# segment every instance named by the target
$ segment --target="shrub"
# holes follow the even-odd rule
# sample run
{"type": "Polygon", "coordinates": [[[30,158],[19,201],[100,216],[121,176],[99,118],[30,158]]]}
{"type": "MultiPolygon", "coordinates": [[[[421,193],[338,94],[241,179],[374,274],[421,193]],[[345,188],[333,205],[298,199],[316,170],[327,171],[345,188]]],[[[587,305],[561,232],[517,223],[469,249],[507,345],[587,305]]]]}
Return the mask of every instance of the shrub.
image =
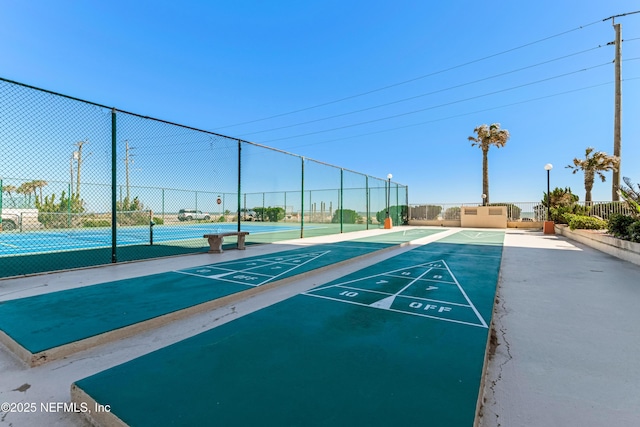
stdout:
{"type": "Polygon", "coordinates": [[[359,216],[356,211],[349,209],[345,209],[343,210],[339,209],[335,211],[331,223],[340,223],[342,213],[342,220],[344,224],[354,224],[358,221],[359,216]]]}
{"type": "Polygon", "coordinates": [[[638,220],[631,224],[628,228],[629,239],[633,242],[635,242],[640,243],[640,220],[638,220]]]}
{"type": "Polygon", "coordinates": [[[280,207],[272,207],[270,206],[265,208],[259,207],[254,207],[253,209],[255,212],[258,219],[259,217],[261,221],[277,222],[285,218],[285,210],[280,207]]]}
{"type": "Polygon", "coordinates": [[[111,221],[106,219],[84,219],[82,223],[83,227],[93,228],[98,227],[110,227],[111,225],[111,221]]]}
{"type": "Polygon", "coordinates": [[[607,226],[607,229],[610,234],[617,238],[626,240],[630,240],[629,227],[636,221],[630,216],[618,214],[612,214],[609,218],[607,226]]]}
{"type": "Polygon", "coordinates": [[[153,217],[153,221],[155,225],[162,225],[164,224],[164,220],[160,217],[153,217]]]}
{"type": "Polygon", "coordinates": [[[571,230],[580,229],[587,229],[598,230],[607,228],[607,222],[599,218],[580,215],[570,214],[566,214],[564,219],[568,220],[568,224],[571,230]]]}
{"type": "MultiPolygon", "coordinates": [[[[402,205],[399,206],[395,205],[389,207],[389,215],[392,220],[394,226],[403,224],[407,224],[406,223],[408,216],[408,205],[402,205]]],[[[376,219],[380,224],[384,223],[386,216],[386,209],[376,212],[376,219]]]]}

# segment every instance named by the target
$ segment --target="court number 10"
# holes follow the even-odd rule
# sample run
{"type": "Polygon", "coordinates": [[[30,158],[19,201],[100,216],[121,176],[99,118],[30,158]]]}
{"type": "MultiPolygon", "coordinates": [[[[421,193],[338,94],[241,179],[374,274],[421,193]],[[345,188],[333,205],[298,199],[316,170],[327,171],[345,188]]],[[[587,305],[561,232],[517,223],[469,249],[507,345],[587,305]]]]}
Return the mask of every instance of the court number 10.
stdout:
{"type": "Polygon", "coordinates": [[[344,291],[339,294],[339,295],[349,297],[351,298],[357,296],[358,294],[358,292],[350,291],[344,291]]]}

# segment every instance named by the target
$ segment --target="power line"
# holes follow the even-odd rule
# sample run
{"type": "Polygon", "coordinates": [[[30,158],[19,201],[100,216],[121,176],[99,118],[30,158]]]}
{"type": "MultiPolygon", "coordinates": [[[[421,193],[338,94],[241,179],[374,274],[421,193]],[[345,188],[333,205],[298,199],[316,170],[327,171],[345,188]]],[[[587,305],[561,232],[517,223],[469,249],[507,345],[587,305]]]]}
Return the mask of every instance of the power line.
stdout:
{"type": "MultiPolygon", "coordinates": [[[[372,132],[328,140],[306,144],[298,144],[294,147],[301,147],[315,145],[356,138],[394,131],[407,128],[419,126],[471,115],[499,109],[511,107],[517,105],[528,103],[550,98],[560,96],[604,86],[612,84],[614,82],[608,82],[571,90],[535,98],[525,100],[470,112],[458,114],[441,118],[390,128],[372,132]]],[[[640,80],[640,77],[635,77],[633,78],[625,79],[624,81],[640,80]]]]}
{"type": "Polygon", "coordinates": [[[578,55],[598,49],[606,45],[598,45],[598,46],[538,63],[479,79],[430,92],[417,95],[361,109],[339,114],[289,125],[252,132],[238,135],[244,137],[252,135],[304,125],[332,119],[345,116],[400,103],[435,94],[489,80],[529,69],[578,55]]]}
{"type": "Polygon", "coordinates": [[[610,65],[610,61],[602,64],[551,77],[507,88],[455,101],[453,101],[438,105],[402,113],[362,122],[355,123],[338,127],[286,137],[268,140],[262,142],[266,143],[284,140],[301,137],[338,130],[354,127],[387,120],[430,110],[459,103],[516,89],[544,82],[586,71],[608,65],[610,65]]]}
{"type": "Polygon", "coordinates": [[[447,72],[496,57],[546,41],[602,22],[602,20],[598,20],[593,22],[528,43],[490,55],[474,60],[433,72],[407,80],[357,94],[341,98],[327,102],[267,117],[214,128],[218,130],[249,124],[272,119],[313,109],[360,97],[385,90],[396,87],[447,72]]]}
{"type": "MultiPolygon", "coordinates": [[[[378,131],[366,133],[328,140],[313,143],[303,144],[297,144],[289,148],[315,145],[356,138],[394,131],[402,129],[424,125],[480,113],[527,103],[564,95],[596,88],[612,84],[613,81],[607,82],[580,88],[561,92],[540,97],[532,98],[525,100],[493,107],[455,115],[442,118],[425,121],[408,125],[399,126],[378,131]]],[[[174,155],[173,154],[195,153],[206,151],[210,151],[210,149],[197,149],[195,150],[176,151],[160,153],[156,151],[144,156],[174,155]]],[[[627,81],[640,80],[640,77],[625,78],[623,81],[627,81]]]]}

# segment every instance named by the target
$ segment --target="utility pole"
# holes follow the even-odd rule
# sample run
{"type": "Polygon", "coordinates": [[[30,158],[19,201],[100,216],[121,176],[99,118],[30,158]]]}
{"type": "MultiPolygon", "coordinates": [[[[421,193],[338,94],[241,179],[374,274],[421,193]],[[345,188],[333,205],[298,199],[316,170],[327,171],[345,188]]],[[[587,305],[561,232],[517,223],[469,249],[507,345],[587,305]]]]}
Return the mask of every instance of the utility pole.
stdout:
{"type": "Polygon", "coordinates": [[[133,147],[129,147],[128,142],[128,140],[125,140],[125,158],[124,160],[125,164],[126,186],[126,200],[128,204],[130,201],[130,196],[129,173],[129,163],[133,163],[134,159],[131,159],[132,155],[130,157],[130,149],[133,149],[133,147]]]}
{"type": "Polygon", "coordinates": [[[74,151],[71,156],[70,159],[70,176],[69,195],[69,199],[73,193],[73,180],[74,176],[73,165],[73,161],[78,159],[77,158],[77,154],[78,155],[77,151],[74,151]]]}
{"type": "Polygon", "coordinates": [[[615,82],[614,105],[614,142],[613,155],[619,158],[618,170],[613,172],[612,181],[612,201],[619,201],[619,196],[617,192],[620,184],[621,146],[621,113],[622,107],[621,68],[621,46],[622,42],[621,33],[621,24],[615,24],[615,18],[640,13],[640,10],[616,15],[603,19],[603,21],[612,20],[612,24],[615,31],[615,41],[607,44],[610,45],[615,45],[615,57],[614,64],[615,82]]]}
{"type": "Polygon", "coordinates": [[[82,149],[84,144],[88,142],[88,141],[84,140],[86,141],[80,141],[75,144],[78,148],[77,153],[77,177],[76,190],[76,194],[79,199],[80,196],[80,188],[81,176],[82,154],[82,149]]]}
{"type": "MultiPolygon", "coordinates": [[[[614,18],[612,20],[615,33],[615,88],[614,103],[615,107],[614,118],[614,142],[613,155],[620,159],[621,159],[621,108],[622,110],[621,93],[621,24],[615,24],[614,18]]],[[[613,171],[612,182],[612,201],[619,201],[618,191],[620,184],[620,176],[621,162],[616,170],[613,171]]]]}

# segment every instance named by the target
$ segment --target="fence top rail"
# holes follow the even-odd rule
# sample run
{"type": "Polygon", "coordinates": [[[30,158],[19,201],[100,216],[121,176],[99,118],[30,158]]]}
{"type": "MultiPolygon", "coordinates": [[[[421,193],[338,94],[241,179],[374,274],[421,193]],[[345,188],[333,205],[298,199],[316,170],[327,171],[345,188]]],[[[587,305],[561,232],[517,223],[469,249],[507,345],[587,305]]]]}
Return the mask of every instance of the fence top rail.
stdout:
{"type": "MultiPolygon", "coordinates": [[[[342,170],[376,179],[384,180],[384,179],[371,176],[366,174],[341,167],[282,150],[257,143],[241,139],[194,127],[152,117],[108,106],[76,97],[71,96],[19,82],[4,78],[0,76],[0,80],[12,84],[76,101],[106,109],[112,110],[113,113],[118,112],[145,119],[156,121],[162,123],[179,127],[220,137],[238,141],[240,143],[244,143],[297,157],[303,160],[307,160],[342,170]]],[[[393,182],[398,185],[403,185],[398,183],[393,182]]]]}

